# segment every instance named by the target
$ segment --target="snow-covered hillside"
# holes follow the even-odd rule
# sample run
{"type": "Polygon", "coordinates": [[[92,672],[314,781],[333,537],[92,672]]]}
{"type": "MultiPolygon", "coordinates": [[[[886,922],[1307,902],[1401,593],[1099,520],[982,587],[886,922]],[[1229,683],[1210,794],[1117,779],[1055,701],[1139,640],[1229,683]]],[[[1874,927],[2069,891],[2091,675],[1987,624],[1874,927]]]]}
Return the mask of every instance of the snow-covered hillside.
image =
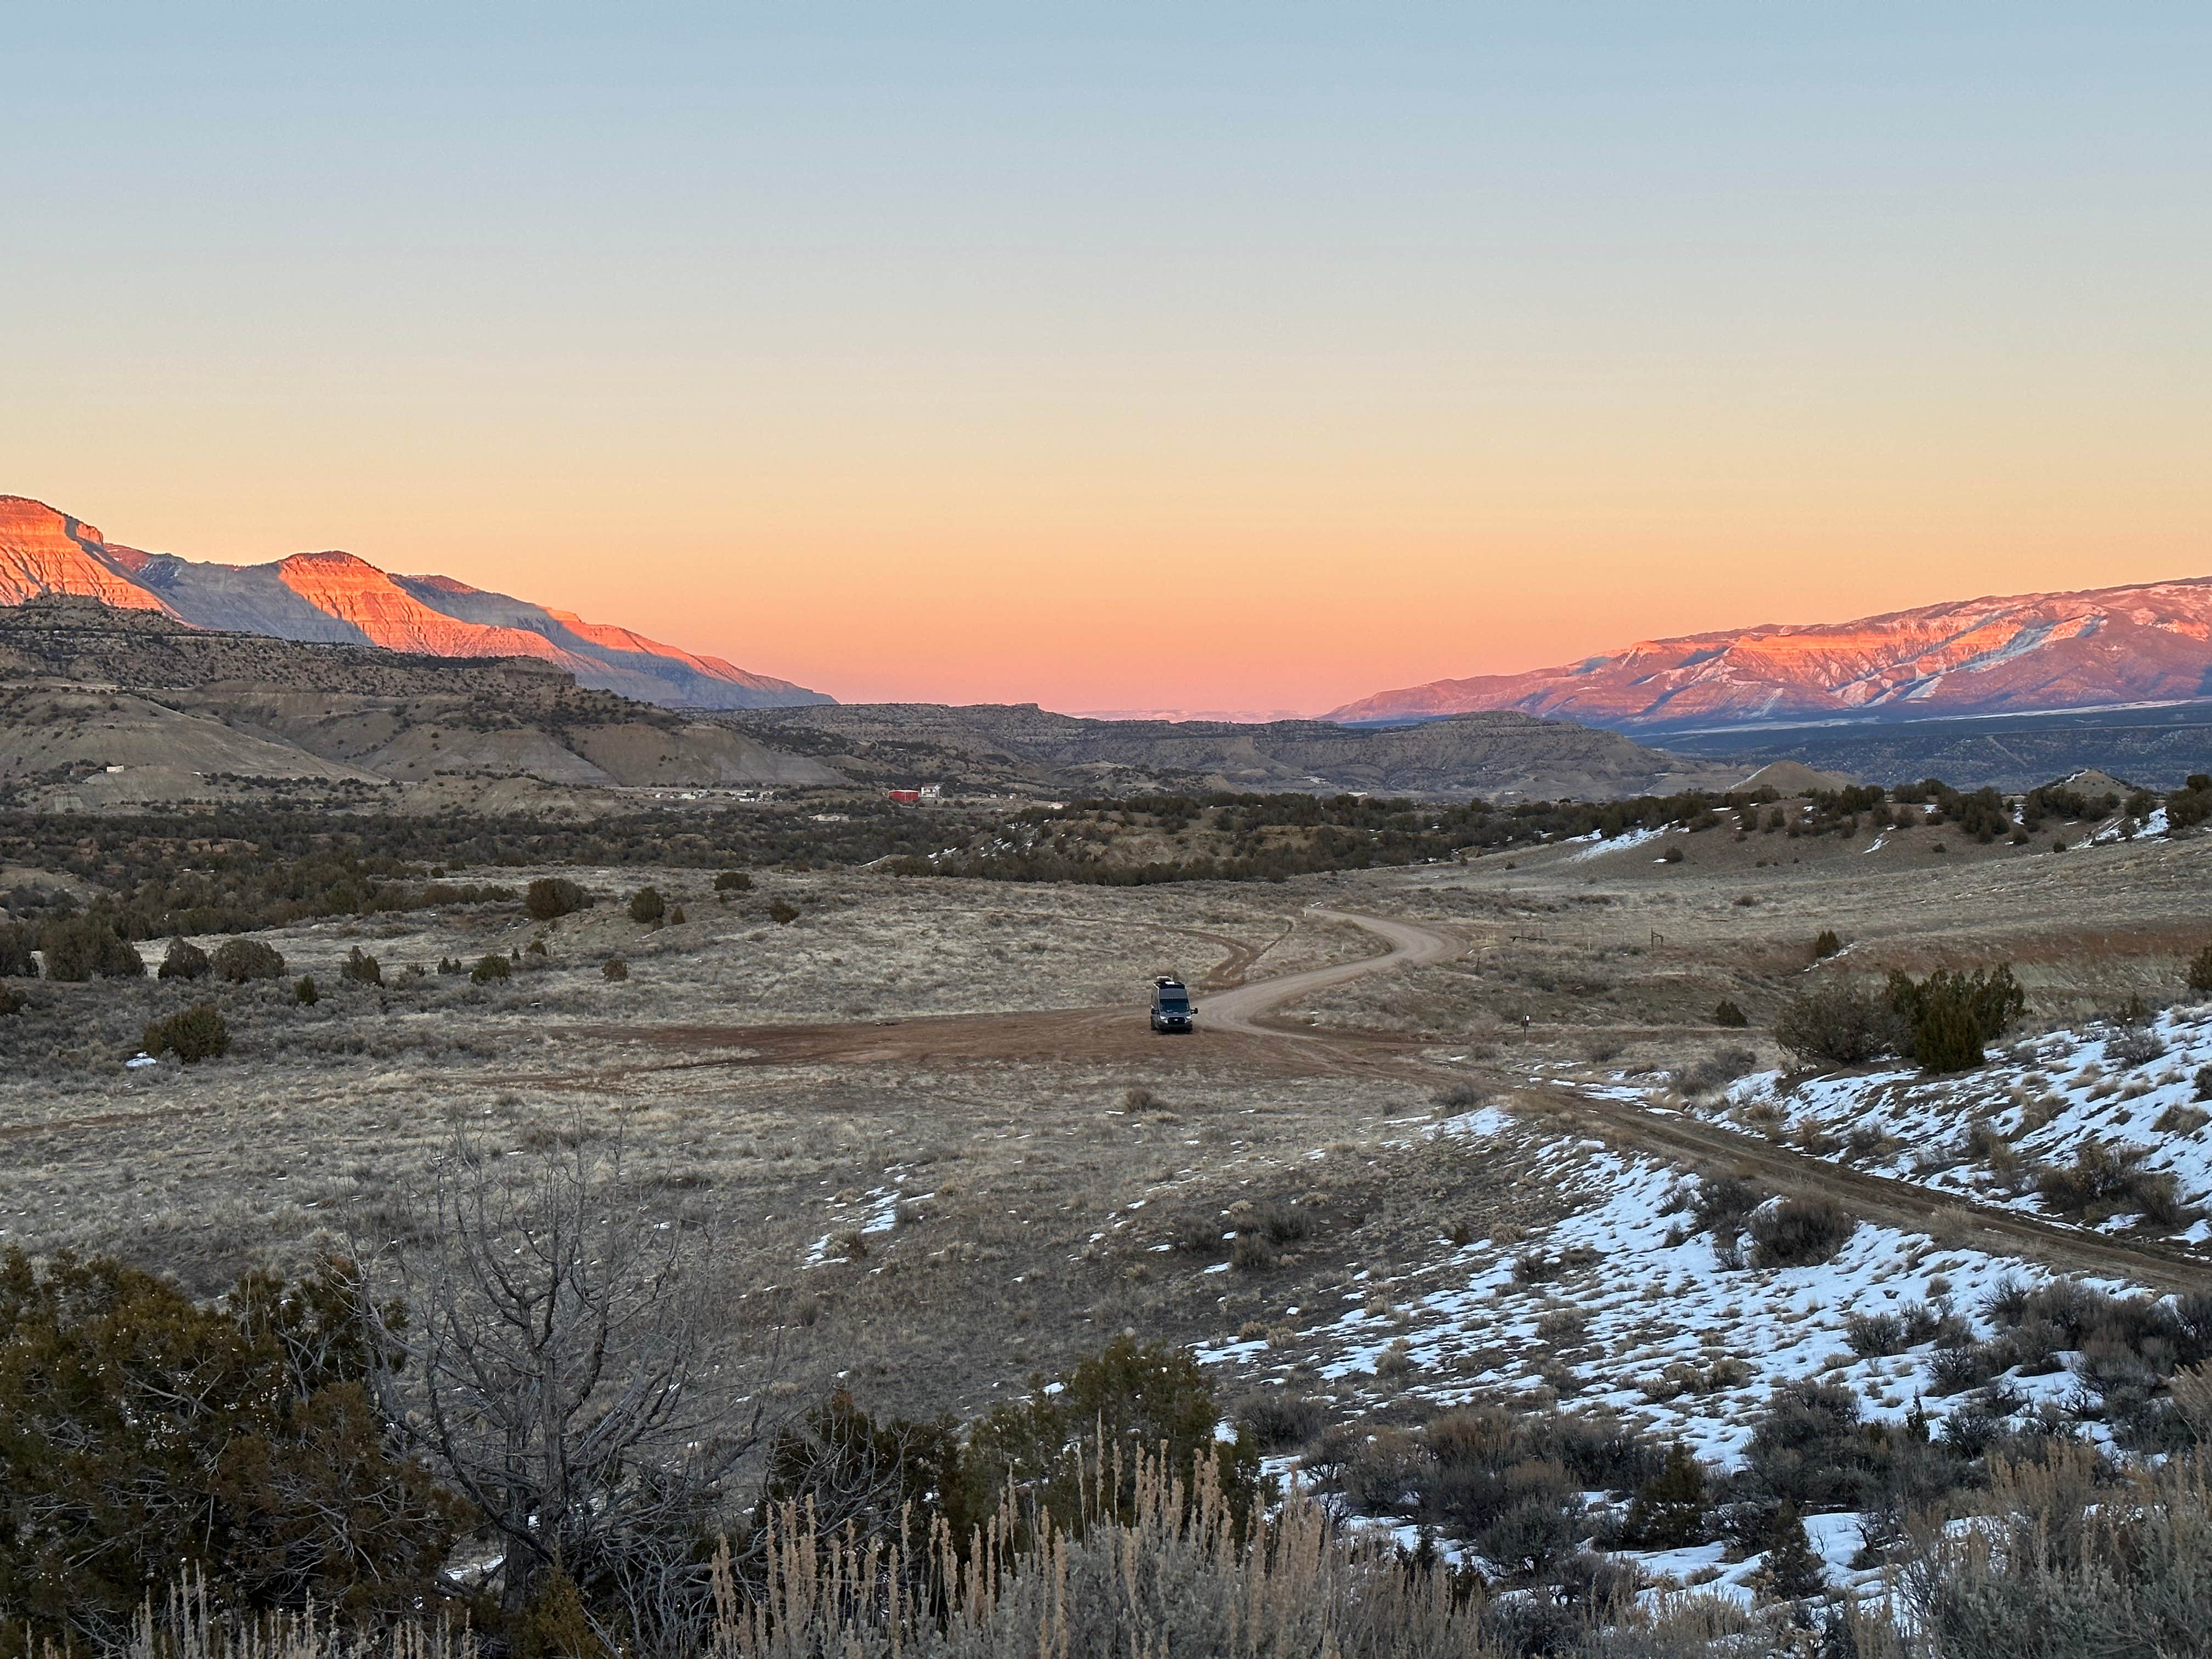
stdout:
{"type": "MultiPolygon", "coordinates": [[[[1798,1266],[1763,1266],[1712,1224],[1706,1183],[1661,1164],[1486,1108],[1447,1120],[1428,1133],[1494,1145],[1502,1155],[1532,1158],[1577,1207],[1555,1224],[1524,1237],[1510,1230],[1459,1246],[1440,1238],[1431,1258],[1399,1273],[1361,1273],[1340,1312],[1320,1326],[1319,1376],[1334,1390],[1395,1389],[1398,1410],[1420,1419],[1459,1405],[1503,1404],[1619,1421],[1659,1442],[1680,1441],[1711,1468],[1738,1469],[1782,1385],[1812,1382],[1855,1395],[1861,1420],[1961,1443],[2079,1414],[2086,1438],[2111,1445],[2113,1429],[2088,1411],[2071,1352],[2008,1346],[2023,1297],[2136,1294],[2133,1285],[2059,1279],[2040,1265],[1941,1242],[1928,1235],[1849,1218],[1833,1255],[1798,1266]]],[[[1670,1552],[1624,1552],[1648,1577],[1747,1596],[1761,1559],[1711,1543],[1670,1552]]],[[[1880,1576],[1847,1568],[1863,1542],[1855,1514],[1808,1516],[1808,1534],[1833,1582],[1852,1585],[1880,1576]]],[[[1233,1363],[1292,1387],[1297,1379],[1262,1339],[1200,1350],[1207,1364],[1233,1363]]],[[[1591,1526],[1609,1507],[1604,1493],[1586,1493],[1591,1526]]],[[[1750,1220],[1783,1202],[1754,1193],[1750,1220]]]]}
{"type": "Polygon", "coordinates": [[[1947,1077],[1924,1077],[1907,1065],[1791,1081],[1772,1071],[1744,1078],[1720,1096],[1687,1102],[1688,1109],[1753,1132],[1774,1134],[1809,1152],[1877,1173],[2108,1232],[2157,1232],[2201,1243],[2212,1231],[2197,1212],[2212,1202],[2212,1007],[2173,1008],[2140,1024],[2100,1023],[2020,1040],[1981,1068],[1947,1077]]]}
{"type": "MultiPolygon", "coordinates": [[[[1955,1403],[1929,1370],[1937,1340],[1932,1330],[1894,1355],[1861,1357],[1850,1350],[1848,1322],[1853,1315],[1951,1315],[1982,1338],[1994,1331],[1983,1304],[2004,1283],[2033,1287],[2051,1277],[2038,1264],[1938,1243],[1930,1236],[1859,1222],[1832,1260],[1795,1268],[1730,1265],[1692,1213],[1698,1182],[1654,1160],[1618,1153],[1593,1140],[1549,1138],[1488,1107],[1448,1121],[1436,1133],[1486,1139],[1534,1137],[1564,1192],[1583,1205],[1549,1230],[1527,1237],[1438,1243],[1444,1260],[1397,1277],[1364,1274],[1331,1329],[1321,1375],[1334,1381],[1360,1373],[1403,1376],[1405,1395],[1439,1407],[1514,1395],[1620,1413],[1663,1439],[1682,1439],[1700,1458],[1727,1467],[1741,1454],[1753,1414],[1777,1383],[1814,1376],[1856,1391],[1869,1419],[1902,1420],[1917,1407],[1936,1425],[1955,1403]]],[[[1267,1345],[1254,1340],[1201,1350],[1204,1360],[1263,1363],[1267,1345]]],[[[2063,1373],[2021,1384],[2022,1407],[2072,1386],[2063,1373]]]]}

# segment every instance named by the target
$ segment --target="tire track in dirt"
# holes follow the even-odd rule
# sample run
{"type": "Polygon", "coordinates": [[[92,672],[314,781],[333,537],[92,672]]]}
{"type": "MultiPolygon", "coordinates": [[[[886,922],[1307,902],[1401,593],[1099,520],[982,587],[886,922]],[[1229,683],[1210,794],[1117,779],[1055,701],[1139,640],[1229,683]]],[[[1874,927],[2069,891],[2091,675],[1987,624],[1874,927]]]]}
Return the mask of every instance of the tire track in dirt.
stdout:
{"type": "Polygon", "coordinates": [[[1255,946],[1230,936],[1192,928],[1176,928],[1171,931],[1222,946],[1230,953],[1211,968],[1196,988],[1202,990],[1218,991],[1241,987],[1258,959],[1288,938],[1296,927],[1294,921],[1266,945],[1255,946]]]}
{"type": "Polygon", "coordinates": [[[170,1123],[189,1117],[206,1115],[218,1109],[212,1104],[202,1104],[135,1112],[110,1112],[0,1126],[0,1140],[9,1140],[54,1133],[143,1124],[170,1123]]]}
{"type": "Polygon", "coordinates": [[[708,1048],[733,1051],[687,1060],[598,1068],[593,1073],[500,1079],[577,1085],[646,1072],[716,1067],[895,1065],[914,1066],[981,1062],[1124,1061],[1146,1060],[1211,1060],[1276,1072],[1310,1073],[1315,1066],[1273,1034],[1208,1031],[1169,1037],[1151,1032],[1142,1006],[932,1016],[862,1024],[575,1028],[577,1036],[684,1051],[708,1048]]]}

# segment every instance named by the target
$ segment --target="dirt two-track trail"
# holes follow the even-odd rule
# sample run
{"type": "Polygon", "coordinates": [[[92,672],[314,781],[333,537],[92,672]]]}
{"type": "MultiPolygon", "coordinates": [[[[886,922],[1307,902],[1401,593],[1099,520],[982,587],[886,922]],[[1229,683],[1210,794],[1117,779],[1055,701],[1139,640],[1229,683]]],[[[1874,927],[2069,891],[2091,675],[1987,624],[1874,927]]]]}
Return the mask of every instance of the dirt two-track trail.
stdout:
{"type": "MultiPolygon", "coordinates": [[[[1262,947],[1206,934],[1231,952],[1201,984],[1194,1037],[1156,1036],[1138,1006],[946,1016],[858,1024],[723,1027],[586,1028],[586,1036],[638,1041],[687,1055],[588,1073],[536,1076],[527,1080],[550,1086],[602,1087],[629,1073],[705,1066],[961,1063],[964,1060],[1103,1060],[1152,1059],[1190,1043],[1192,1060],[1247,1068],[1256,1074],[1385,1074],[1439,1082],[1451,1075],[1419,1052],[1436,1044],[1386,1034],[1310,1031],[1270,1023],[1267,1017],[1289,1001],[1355,979],[1456,958],[1466,946],[1443,932],[1400,919],[1315,907],[1310,915],[1365,928],[1390,946],[1384,954],[1243,983],[1262,947]]],[[[1840,1165],[1706,1122],[1629,1103],[1589,1097],[1566,1085],[1518,1084],[1501,1094],[1522,1115],[1690,1168],[1752,1176],[1785,1193],[1830,1196],[1861,1218],[1935,1235],[1945,1243],[2037,1260],[2066,1271],[2118,1277],[2166,1290],[2212,1290],[2212,1261],[2166,1243],[2106,1237],[1840,1165]]]]}
{"type": "MultiPolygon", "coordinates": [[[[1268,1036],[1284,1034],[1258,1023],[1261,1016],[1293,998],[1382,971],[1449,959],[1460,954],[1462,947],[1439,933],[1409,922],[1316,907],[1310,915],[1357,926],[1382,937],[1392,947],[1387,955],[1326,966],[1237,987],[1204,998],[1196,1006],[1197,1019],[1208,1030],[1268,1036]]],[[[1305,1036],[1304,1042],[1326,1040],[1305,1036]]]]}

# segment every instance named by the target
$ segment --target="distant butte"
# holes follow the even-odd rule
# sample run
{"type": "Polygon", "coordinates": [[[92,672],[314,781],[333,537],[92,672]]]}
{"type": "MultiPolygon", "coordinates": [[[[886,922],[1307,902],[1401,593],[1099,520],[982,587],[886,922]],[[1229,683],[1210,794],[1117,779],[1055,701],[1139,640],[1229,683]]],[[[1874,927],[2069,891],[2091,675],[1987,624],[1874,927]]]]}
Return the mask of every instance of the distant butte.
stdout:
{"type": "Polygon", "coordinates": [[[32,498],[0,495],[0,605],[14,605],[46,593],[92,597],[118,608],[157,611],[198,629],[239,630],[304,642],[372,644],[402,652],[458,659],[526,656],[541,659],[573,674],[578,684],[676,708],[734,709],[825,704],[832,699],[795,684],[655,641],[626,629],[587,623],[573,613],[481,590],[441,575],[393,576],[350,553],[336,550],[301,553],[276,562],[242,566],[193,561],[108,543],[96,528],[32,498]]]}

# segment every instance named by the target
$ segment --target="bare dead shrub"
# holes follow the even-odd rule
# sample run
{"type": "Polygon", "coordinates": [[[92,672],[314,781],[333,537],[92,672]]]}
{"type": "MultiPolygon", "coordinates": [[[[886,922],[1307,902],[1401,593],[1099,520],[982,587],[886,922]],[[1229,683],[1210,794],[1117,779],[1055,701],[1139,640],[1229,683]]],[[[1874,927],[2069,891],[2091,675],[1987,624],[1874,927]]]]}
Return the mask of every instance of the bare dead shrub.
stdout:
{"type": "Polygon", "coordinates": [[[1851,1314],[1846,1317],[1844,1327],[1846,1342],[1855,1355],[1865,1358],[1893,1356],[1903,1352],[1906,1345],[1904,1322],[1893,1314],[1851,1314]]]}
{"type": "Polygon", "coordinates": [[[2162,1058],[2168,1053],[2167,1046],[2157,1034],[2146,1027],[2123,1030],[2107,1041],[2104,1048],[2107,1060],[2123,1067],[2133,1068],[2146,1065],[2162,1058]]]}
{"type": "Polygon", "coordinates": [[[2116,1147],[2088,1139],[2079,1146],[2072,1166],[2048,1166],[2037,1176],[2036,1189],[2046,1206],[2057,1213],[2097,1224],[2122,1213],[2140,1212],[2161,1226],[2179,1225],[2188,1214],[2179,1200],[2175,1178],[2170,1172],[2145,1170],[2141,1165],[2149,1149],[2136,1146],[2116,1147]]]}
{"type": "Polygon", "coordinates": [[[501,1542],[497,1599],[509,1619],[530,1607],[555,1577],[607,1584],[636,1605],[648,1605],[694,1560],[699,1527],[714,1515],[730,1477],[758,1442],[761,1415],[736,1410],[714,1363],[714,1321],[696,1269],[708,1243],[690,1229],[659,1225],[624,1165],[621,1136],[591,1133],[579,1119],[572,1140],[520,1158],[492,1158],[470,1141],[457,1141],[436,1168],[421,1225],[380,1258],[404,1322],[373,1306],[380,1352],[391,1357],[377,1377],[386,1419],[468,1498],[479,1522],[501,1542]]]}
{"type": "Polygon", "coordinates": [[[1819,988],[1790,999],[1774,1022],[1774,1038],[1802,1064],[1859,1066],[1898,1052],[1909,1036],[1909,1029],[1887,1000],[1839,983],[1819,988]]]}
{"type": "Polygon", "coordinates": [[[1826,1199],[1788,1199],[1753,1212],[1747,1226],[1754,1245],[1754,1264],[1766,1268],[1815,1266],[1832,1259],[1856,1230],[1856,1219],[1832,1201],[1826,1199]]]}
{"type": "Polygon", "coordinates": [[[1243,1398],[1235,1411],[1235,1419],[1247,1428],[1261,1450],[1273,1451],[1304,1445],[1317,1436],[1327,1420],[1327,1407],[1323,1401],[1280,1388],[1263,1388],[1243,1398]]]}

